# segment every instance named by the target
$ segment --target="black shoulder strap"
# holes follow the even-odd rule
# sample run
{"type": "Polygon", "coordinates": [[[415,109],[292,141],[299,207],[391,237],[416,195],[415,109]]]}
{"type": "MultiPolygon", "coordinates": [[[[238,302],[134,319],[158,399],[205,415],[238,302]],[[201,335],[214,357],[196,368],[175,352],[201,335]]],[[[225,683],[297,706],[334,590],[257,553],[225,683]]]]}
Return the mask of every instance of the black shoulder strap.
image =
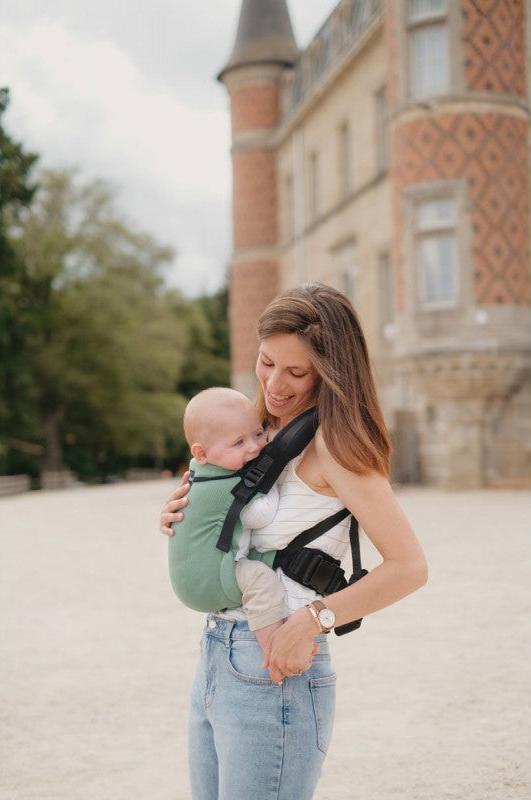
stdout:
{"type": "Polygon", "coordinates": [[[319,537],[337,525],[351,513],[347,508],[341,510],[326,518],[310,528],[302,532],[293,539],[286,547],[278,552],[282,559],[287,558],[319,537]]]}
{"type": "Polygon", "coordinates": [[[234,500],[224,521],[216,547],[224,552],[228,552],[231,546],[234,529],[243,508],[258,492],[265,494],[270,490],[290,460],[300,454],[313,438],[318,426],[318,415],[316,407],[304,412],[294,419],[277,434],[274,439],[265,446],[257,458],[247,464],[241,471],[242,479],[232,490],[234,500]]]}

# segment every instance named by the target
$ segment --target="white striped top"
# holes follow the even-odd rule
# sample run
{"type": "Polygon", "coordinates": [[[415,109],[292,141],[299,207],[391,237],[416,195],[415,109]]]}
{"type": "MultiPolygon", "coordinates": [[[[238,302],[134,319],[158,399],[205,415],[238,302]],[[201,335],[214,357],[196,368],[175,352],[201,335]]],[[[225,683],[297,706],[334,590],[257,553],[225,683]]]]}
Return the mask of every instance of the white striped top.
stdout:
{"type": "MultiPolygon", "coordinates": [[[[251,537],[251,545],[261,552],[274,549],[283,549],[300,533],[345,507],[337,497],[331,497],[318,493],[301,480],[297,474],[297,467],[303,456],[303,452],[287,465],[277,482],[279,490],[279,507],[273,522],[262,528],[253,530],[251,537]]],[[[333,528],[315,540],[308,546],[320,549],[343,562],[349,551],[350,541],[349,537],[350,517],[347,517],[333,528]]],[[[278,572],[286,589],[289,612],[292,613],[320,595],[285,576],[279,567],[278,572]]],[[[232,609],[222,615],[230,618],[245,619],[244,609],[232,609]]]]}

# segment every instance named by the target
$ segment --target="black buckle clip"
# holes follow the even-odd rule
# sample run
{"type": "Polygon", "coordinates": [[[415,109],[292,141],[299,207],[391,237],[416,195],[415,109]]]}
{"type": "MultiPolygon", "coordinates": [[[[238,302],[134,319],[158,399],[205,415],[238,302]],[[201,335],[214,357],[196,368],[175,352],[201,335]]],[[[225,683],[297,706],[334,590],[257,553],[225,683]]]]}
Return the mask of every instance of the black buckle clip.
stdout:
{"type": "Polygon", "coordinates": [[[303,548],[295,554],[292,562],[285,565],[281,563],[283,571],[294,580],[324,596],[331,594],[347,586],[344,572],[340,565],[340,561],[315,548],[303,548]]]}
{"type": "Polygon", "coordinates": [[[260,484],[260,483],[264,478],[268,469],[273,462],[272,458],[268,456],[264,456],[259,459],[258,463],[250,468],[243,478],[244,485],[248,488],[253,488],[260,484]]]}

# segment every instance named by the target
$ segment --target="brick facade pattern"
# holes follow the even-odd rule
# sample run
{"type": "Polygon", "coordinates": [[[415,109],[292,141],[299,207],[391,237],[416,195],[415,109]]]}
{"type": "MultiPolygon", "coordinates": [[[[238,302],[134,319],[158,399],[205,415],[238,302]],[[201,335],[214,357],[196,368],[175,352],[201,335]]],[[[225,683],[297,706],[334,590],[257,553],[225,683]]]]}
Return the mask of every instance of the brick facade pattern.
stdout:
{"type": "Polygon", "coordinates": [[[245,86],[235,89],[231,93],[232,130],[234,134],[247,130],[268,129],[275,127],[278,123],[279,111],[279,100],[277,87],[273,85],[268,85],[256,86],[245,86]]]}
{"type": "MultiPolygon", "coordinates": [[[[241,251],[256,248],[277,246],[277,204],[276,157],[275,150],[253,145],[252,138],[246,141],[245,147],[237,145],[233,150],[233,237],[235,256],[240,255],[231,267],[229,313],[231,336],[231,358],[233,375],[253,373],[257,349],[256,322],[264,308],[279,291],[278,261],[269,257],[241,261],[241,251]]],[[[233,88],[231,92],[231,109],[233,133],[237,144],[238,134],[258,132],[274,128],[278,124],[279,106],[278,84],[272,83],[250,84],[233,88]]]]}
{"type": "Polygon", "coordinates": [[[258,318],[266,306],[279,292],[279,284],[278,265],[276,261],[257,260],[253,262],[233,264],[231,274],[230,306],[229,310],[231,335],[231,362],[233,373],[253,371],[257,352],[257,345],[256,326],[258,318]]]}
{"type": "Polygon", "coordinates": [[[260,246],[275,245],[277,240],[276,183],[276,172],[275,153],[270,150],[246,150],[233,152],[233,208],[234,246],[235,250],[260,246]]]}
{"type": "Polygon", "coordinates": [[[463,34],[463,50],[465,82],[469,90],[479,92],[492,92],[524,97],[526,89],[525,72],[525,19],[524,0],[462,0],[463,34]]]}
{"type": "MultiPolygon", "coordinates": [[[[472,249],[475,294],[478,305],[503,304],[531,305],[529,205],[529,156],[527,144],[527,120],[503,114],[480,114],[449,114],[435,115],[400,125],[394,130],[392,162],[393,166],[395,230],[400,234],[404,232],[402,203],[403,189],[424,182],[467,179],[471,207],[472,249]]],[[[397,297],[400,310],[404,308],[401,236],[397,235],[394,256],[397,273],[397,297]]]]}

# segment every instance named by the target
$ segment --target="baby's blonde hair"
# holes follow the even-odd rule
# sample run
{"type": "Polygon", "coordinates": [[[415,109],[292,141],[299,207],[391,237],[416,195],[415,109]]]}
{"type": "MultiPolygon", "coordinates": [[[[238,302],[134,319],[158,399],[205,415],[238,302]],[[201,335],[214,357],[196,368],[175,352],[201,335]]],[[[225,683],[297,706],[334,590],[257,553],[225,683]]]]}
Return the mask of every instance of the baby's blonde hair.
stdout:
{"type": "Polygon", "coordinates": [[[206,444],[208,439],[219,430],[219,415],[225,411],[241,408],[242,403],[254,405],[245,395],[238,391],[227,387],[213,387],[200,392],[189,401],[184,412],[183,422],[185,437],[190,447],[197,442],[206,444]]]}

